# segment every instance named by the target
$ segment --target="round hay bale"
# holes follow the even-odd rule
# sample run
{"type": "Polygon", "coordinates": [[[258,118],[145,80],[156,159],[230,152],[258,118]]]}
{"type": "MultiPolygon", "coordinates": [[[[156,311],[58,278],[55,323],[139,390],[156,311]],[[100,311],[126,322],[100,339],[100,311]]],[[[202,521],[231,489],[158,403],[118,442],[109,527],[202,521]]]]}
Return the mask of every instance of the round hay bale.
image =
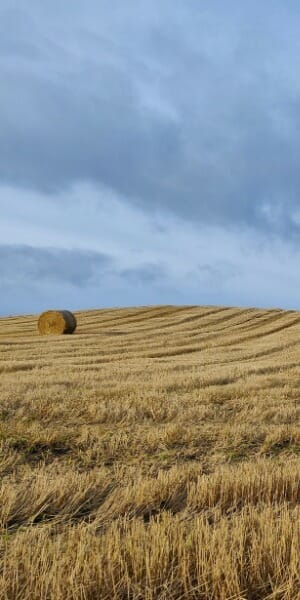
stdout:
{"type": "Polygon", "coordinates": [[[41,314],[38,320],[38,330],[41,335],[54,335],[71,334],[75,331],[77,323],[74,315],[69,311],[65,311],[50,310],[41,314]]]}

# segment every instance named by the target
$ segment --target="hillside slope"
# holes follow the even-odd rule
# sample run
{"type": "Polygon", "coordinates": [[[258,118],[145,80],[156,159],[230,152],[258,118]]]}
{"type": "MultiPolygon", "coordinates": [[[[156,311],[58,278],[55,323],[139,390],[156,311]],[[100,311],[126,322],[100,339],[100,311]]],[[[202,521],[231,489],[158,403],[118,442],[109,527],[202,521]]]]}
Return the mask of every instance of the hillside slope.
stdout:
{"type": "Polygon", "coordinates": [[[75,313],[79,324],[74,336],[40,337],[37,332],[37,315],[0,319],[0,469],[2,477],[0,512],[0,597],[7,599],[106,599],[140,598],[168,600],[183,598],[237,599],[271,598],[293,600],[300,598],[300,488],[299,479],[300,455],[300,312],[294,311],[188,306],[159,306],[138,308],[97,310],[75,313]]]}

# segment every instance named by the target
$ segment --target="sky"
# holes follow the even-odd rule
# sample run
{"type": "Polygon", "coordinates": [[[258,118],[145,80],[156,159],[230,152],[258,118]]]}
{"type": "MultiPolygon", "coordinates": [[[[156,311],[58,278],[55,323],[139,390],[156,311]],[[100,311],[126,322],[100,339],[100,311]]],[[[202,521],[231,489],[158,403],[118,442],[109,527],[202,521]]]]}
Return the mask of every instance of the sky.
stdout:
{"type": "Polygon", "coordinates": [[[51,308],[75,310],[93,308],[163,304],[187,304],[299,309],[300,219],[300,36],[300,5],[294,0],[249,1],[149,0],[97,0],[65,2],[58,0],[0,0],[0,315],[36,313],[51,308]]]}

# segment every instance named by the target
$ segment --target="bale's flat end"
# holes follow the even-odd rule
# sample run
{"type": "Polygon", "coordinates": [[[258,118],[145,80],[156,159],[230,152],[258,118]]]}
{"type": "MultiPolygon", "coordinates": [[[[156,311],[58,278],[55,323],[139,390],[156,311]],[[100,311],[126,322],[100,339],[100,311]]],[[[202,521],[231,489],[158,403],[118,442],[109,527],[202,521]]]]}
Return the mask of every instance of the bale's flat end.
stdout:
{"type": "Polygon", "coordinates": [[[50,310],[41,314],[38,320],[38,330],[41,335],[56,335],[71,334],[75,331],[77,324],[75,316],[69,311],[64,311],[50,310]]]}

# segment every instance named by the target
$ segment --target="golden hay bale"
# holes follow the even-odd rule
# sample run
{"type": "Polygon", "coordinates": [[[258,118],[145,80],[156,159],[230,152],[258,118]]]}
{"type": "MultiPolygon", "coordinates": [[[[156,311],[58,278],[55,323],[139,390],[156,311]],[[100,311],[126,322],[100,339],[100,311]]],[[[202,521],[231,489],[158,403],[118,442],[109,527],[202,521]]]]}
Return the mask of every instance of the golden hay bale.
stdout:
{"type": "Polygon", "coordinates": [[[41,335],[48,335],[71,334],[75,331],[77,323],[74,315],[69,311],[64,310],[64,311],[49,310],[41,314],[38,321],[38,330],[41,335]]]}

